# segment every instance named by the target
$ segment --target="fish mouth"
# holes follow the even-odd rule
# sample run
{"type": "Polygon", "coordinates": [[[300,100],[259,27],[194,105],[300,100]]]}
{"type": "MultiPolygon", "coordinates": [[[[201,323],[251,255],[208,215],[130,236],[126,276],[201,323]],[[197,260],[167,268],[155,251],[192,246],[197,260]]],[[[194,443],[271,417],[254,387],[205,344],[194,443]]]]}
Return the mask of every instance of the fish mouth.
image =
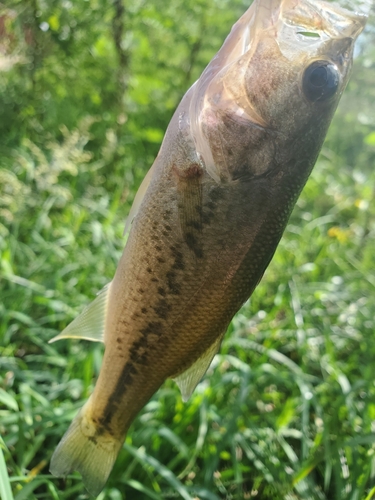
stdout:
{"type": "Polygon", "coordinates": [[[238,59],[250,50],[259,39],[266,35],[272,36],[281,44],[289,39],[289,44],[294,38],[296,44],[303,43],[303,36],[310,37],[307,41],[311,43],[314,36],[322,40],[350,38],[355,41],[364,28],[368,15],[350,11],[338,5],[318,0],[255,0],[250,7],[235,24],[219,52],[203,74],[203,79],[213,77],[218,71],[222,72],[224,68],[238,59]]]}
{"type": "Polygon", "coordinates": [[[249,102],[245,84],[247,68],[262,41],[269,43],[271,39],[276,53],[290,61],[292,68],[315,59],[329,59],[339,65],[343,83],[347,81],[354,42],[365,26],[367,16],[321,0],[254,0],[249,8],[234,25],[220,50],[203,72],[200,78],[189,91],[189,126],[199,159],[214,179],[220,180],[213,157],[202,126],[206,119],[212,127],[216,119],[212,110],[225,109],[235,117],[245,120],[260,128],[269,129],[270,125],[257,108],[256,102],[249,102]]]}
{"type": "Polygon", "coordinates": [[[280,15],[285,22],[290,22],[296,26],[312,30],[320,34],[325,34],[332,39],[343,38],[350,38],[355,40],[362,31],[366,23],[367,17],[366,15],[350,11],[336,4],[332,4],[324,1],[314,0],[282,0],[278,2],[280,5],[280,15]]]}
{"type": "Polygon", "coordinates": [[[256,39],[258,35],[265,30],[270,31],[274,30],[274,36],[277,39],[285,35],[283,27],[286,23],[289,27],[293,26],[297,28],[297,34],[301,34],[306,33],[310,36],[316,35],[316,37],[335,39],[349,38],[355,40],[362,31],[366,23],[367,15],[350,11],[338,5],[318,0],[255,0],[247,13],[252,15],[248,22],[252,29],[251,38],[256,39]]]}

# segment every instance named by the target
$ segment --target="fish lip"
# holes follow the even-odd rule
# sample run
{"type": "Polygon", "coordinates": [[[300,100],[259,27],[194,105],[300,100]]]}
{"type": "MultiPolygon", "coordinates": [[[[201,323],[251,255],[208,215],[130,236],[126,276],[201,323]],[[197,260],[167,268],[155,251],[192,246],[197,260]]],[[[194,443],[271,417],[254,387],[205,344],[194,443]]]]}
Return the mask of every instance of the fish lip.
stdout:
{"type": "Polygon", "coordinates": [[[340,37],[341,38],[349,38],[356,39],[365,27],[368,17],[366,14],[346,9],[338,4],[333,4],[320,0],[312,2],[308,0],[310,4],[313,4],[324,19],[327,19],[327,23],[330,28],[330,34],[332,38],[340,37]]]}
{"type": "Polygon", "coordinates": [[[365,27],[368,16],[362,13],[350,11],[336,4],[329,3],[323,0],[254,0],[249,8],[234,25],[223,45],[215,57],[201,75],[199,88],[207,87],[210,81],[220,72],[251,49],[256,44],[256,40],[262,37],[266,31],[277,40],[284,37],[283,27],[286,23],[290,27],[294,26],[296,30],[306,28],[319,33],[322,38],[336,39],[349,38],[355,40],[365,27]]]}
{"type": "Polygon", "coordinates": [[[250,38],[254,39],[257,30],[270,30],[274,28],[277,36],[279,20],[298,26],[299,23],[306,24],[308,28],[320,32],[324,32],[331,38],[349,38],[356,39],[364,28],[368,17],[366,14],[349,10],[337,4],[329,3],[323,0],[254,0],[251,8],[252,12],[252,18],[246,20],[251,24],[251,33],[250,38]]]}
{"type": "MultiPolygon", "coordinates": [[[[246,54],[249,61],[262,40],[274,40],[282,56],[287,59],[300,61],[317,56],[322,52],[321,48],[328,50],[329,42],[333,40],[339,44],[345,39],[350,39],[348,57],[344,58],[347,64],[339,66],[343,70],[342,81],[347,81],[354,41],[364,28],[368,16],[352,12],[321,0],[254,0],[252,4],[235,24],[219,51],[206,68],[197,82],[191,88],[188,94],[186,104],[189,110],[189,135],[195,147],[198,160],[215,181],[220,182],[220,175],[215,164],[212,152],[202,127],[204,110],[210,108],[213,104],[211,97],[220,94],[221,88],[227,86],[223,77],[231,65],[238,63],[240,67],[238,77],[243,79],[246,71],[246,64],[241,65],[241,58],[246,54]],[[300,28],[317,32],[320,40],[316,43],[313,39],[301,44],[300,28]]],[[[237,113],[237,107],[241,112],[240,116],[267,130],[272,128],[256,109],[256,105],[249,102],[242,106],[242,96],[231,95],[230,86],[225,89],[234,104],[233,111],[237,113]]],[[[327,57],[337,63],[335,54],[332,50],[327,57]]]]}
{"type": "MultiPolygon", "coordinates": [[[[281,0],[280,16],[285,21],[296,26],[302,26],[322,34],[323,33],[331,39],[344,38],[350,38],[355,40],[364,29],[368,16],[365,14],[348,10],[335,3],[329,3],[323,0],[281,0]]],[[[258,2],[263,0],[254,0],[258,2]]]]}
{"type": "Polygon", "coordinates": [[[251,6],[237,22],[228,38],[236,38],[235,46],[230,44],[232,50],[227,51],[223,46],[222,59],[223,65],[221,69],[248,51],[256,40],[266,31],[276,39],[284,37],[283,25],[295,26],[296,31],[300,28],[317,32],[323,38],[336,39],[349,38],[354,41],[364,29],[368,15],[360,12],[351,11],[335,3],[330,3],[323,0],[254,0],[251,6]]]}

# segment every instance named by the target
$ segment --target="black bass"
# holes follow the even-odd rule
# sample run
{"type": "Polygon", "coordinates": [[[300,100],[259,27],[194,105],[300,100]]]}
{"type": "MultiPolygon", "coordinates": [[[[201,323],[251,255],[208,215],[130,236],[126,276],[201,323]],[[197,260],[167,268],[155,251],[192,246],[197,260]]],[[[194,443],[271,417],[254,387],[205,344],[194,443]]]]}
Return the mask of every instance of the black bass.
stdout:
{"type": "Polygon", "coordinates": [[[52,457],[51,473],[63,477],[73,470],[80,470],[86,489],[95,496],[106,482],[133,419],[168,377],[175,379],[181,390],[183,399],[187,400],[206,371],[218,349],[231,319],[257,286],[274,253],[294,205],[315,163],[337,104],[348,80],[355,40],[364,27],[366,18],[325,2],[309,0],[256,0],[236,24],[220,50],[182,100],[172,119],[157,157],[140,188],[129,217],[130,233],[114,278],[87,309],[53,340],[71,337],[105,342],[105,350],[102,367],[93,393],[71,424],[52,457]]]}

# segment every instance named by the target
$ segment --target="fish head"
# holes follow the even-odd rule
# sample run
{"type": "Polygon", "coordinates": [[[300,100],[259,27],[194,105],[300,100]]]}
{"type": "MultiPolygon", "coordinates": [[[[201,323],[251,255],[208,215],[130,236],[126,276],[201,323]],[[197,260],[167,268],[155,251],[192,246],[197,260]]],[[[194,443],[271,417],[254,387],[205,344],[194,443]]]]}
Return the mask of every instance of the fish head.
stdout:
{"type": "Polygon", "coordinates": [[[296,165],[296,158],[303,158],[308,175],[320,149],[333,114],[348,81],[352,64],[354,44],[365,25],[367,16],[351,12],[327,2],[311,0],[255,0],[252,5],[234,26],[221,49],[206,69],[194,87],[190,106],[191,130],[198,152],[209,173],[216,179],[256,176],[267,174],[282,165],[296,165]]]}

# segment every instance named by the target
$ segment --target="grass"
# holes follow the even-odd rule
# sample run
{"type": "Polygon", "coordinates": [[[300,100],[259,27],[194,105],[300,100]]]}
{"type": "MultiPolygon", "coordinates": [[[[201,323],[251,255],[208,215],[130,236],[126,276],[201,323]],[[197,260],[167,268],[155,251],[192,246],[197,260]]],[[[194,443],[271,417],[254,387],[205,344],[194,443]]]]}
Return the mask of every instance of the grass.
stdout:
{"type": "MultiPolygon", "coordinates": [[[[374,254],[375,232],[374,185],[374,141],[364,128],[352,133],[358,147],[353,146],[344,123],[350,111],[344,110],[334,125],[313,174],[297,204],[274,259],[257,290],[232,321],[221,350],[189,402],[184,405],[173,381],[167,381],[134,421],[109,481],[97,500],[185,499],[234,500],[257,498],[264,500],[369,500],[375,497],[375,391],[373,368],[375,355],[374,254]]],[[[0,490],[1,500],[83,500],[88,498],[78,474],[71,474],[65,481],[48,475],[48,462],[63,433],[92,390],[101,365],[102,345],[68,340],[49,345],[47,341],[61,331],[112,277],[124,245],[122,234],[128,205],[121,205],[124,185],[115,171],[107,184],[101,163],[87,152],[93,120],[89,118],[76,131],[63,130],[63,140],[41,149],[29,141],[3,158],[0,173],[0,399],[0,490]]]]}

